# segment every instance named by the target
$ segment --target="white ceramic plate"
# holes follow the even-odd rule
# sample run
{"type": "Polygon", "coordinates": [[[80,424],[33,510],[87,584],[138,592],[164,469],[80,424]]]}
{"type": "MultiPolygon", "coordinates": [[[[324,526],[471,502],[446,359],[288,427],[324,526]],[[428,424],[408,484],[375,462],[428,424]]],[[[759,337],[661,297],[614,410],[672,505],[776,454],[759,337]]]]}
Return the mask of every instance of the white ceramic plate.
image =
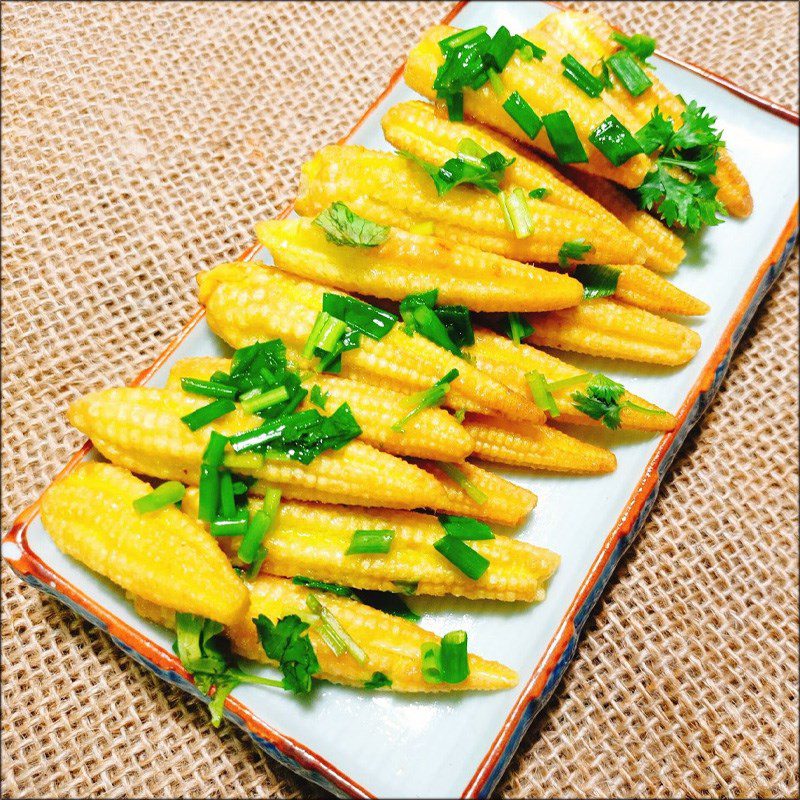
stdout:
{"type": "MultiPolygon", "coordinates": [[[[618,458],[617,472],[603,477],[579,478],[503,473],[537,493],[540,503],[518,535],[523,540],[552,549],[562,555],[562,565],[551,582],[546,601],[536,606],[414,598],[410,604],[424,615],[423,624],[436,632],[467,629],[471,650],[511,666],[520,674],[520,685],[509,691],[445,697],[420,697],[365,693],[322,683],[306,703],[282,692],[242,685],[229,699],[227,716],[250,733],[257,743],[289,766],[336,792],[357,795],[432,797],[488,794],[499,778],[528,724],[553,690],[573,653],[582,624],[620,557],[648,513],[668,465],[720,382],[731,353],[756,307],[782,267],[796,233],[798,135],[796,117],[696,69],[656,58],[659,74],[669,87],[707,106],[718,117],[728,148],[750,183],[756,207],[751,217],[707,230],[688,247],[688,257],[673,279],[679,287],[712,303],[711,313],[691,323],[701,334],[704,343],[692,362],[679,369],[630,366],[567,355],[569,361],[619,379],[631,390],[679,416],[680,430],[660,437],[633,433],[590,432],[593,440],[612,446],[618,458]]],[[[36,504],[25,512],[3,542],[3,554],[24,579],[55,595],[104,629],[130,654],[164,677],[194,691],[170,650],[171,634],[138,618],[116,588],[59,552],[43,529],[36,504]]],[[[522,32],[555,9],[545,3],[473,2],[459,9],[453,23],[464,28],[479,24],[522,32]]],[[[139,380],[161,386],[173,361],[189,356],[227,352],[198,315],[169,350],[139,380]]],[[[389,106],[415,95],[398,81],[357,127],[348,141],[387,150],[379,121],[389,106]]],[[[268,260],[265,250],[253,253],[255,260],[268,260]]],[[[87,454],[82,450],[70,466],[87,454]]]]}

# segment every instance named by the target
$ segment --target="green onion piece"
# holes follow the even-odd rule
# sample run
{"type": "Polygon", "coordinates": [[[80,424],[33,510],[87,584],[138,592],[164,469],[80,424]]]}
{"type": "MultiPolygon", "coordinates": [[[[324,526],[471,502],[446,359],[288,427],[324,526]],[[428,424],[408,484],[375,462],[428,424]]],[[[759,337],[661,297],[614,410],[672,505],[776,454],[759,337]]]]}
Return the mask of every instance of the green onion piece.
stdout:
{"type": "Polygon", "coordinates": [[[463,121],[464,116],[463,111],[463,92],[456,92],[451,95],[448,95],[445,99],[448,116],[449,121],[463,121]]]}
{"type": "Polygon", "coordinates": [[[503,108],[522,130],[531,140],[535,139],[542,127],[543,121],[536,113],[526,100],[515,90],[503,104],[503,108]]]}
{"type": "Polygon", "coordinates": [[[217,537],[240,536],[246,533],[248,526],[248,512],[246,507],[239,509],[230,517],[221,517],[211,521],[210,526],[210,531],[213,536],[217,537]]]}
{"type": "Polygon", "coordinates": [[[468,661],[467,636],[466,631],[453,631],[448,633],[441,639],[440,650],[441,678],[443,682],[454,684],[464,681],[470,674],[468,661]]]}
{"type": "Polygon", "coordinates": [[[557,157],[562,164],[588,162],[588,157],[571,119],[566,109],[557,112],[545,115],[542,120],[550,142],[557,157]]]}
{"type": "Polygon", "coordinates": [[[356,530],[353,535],[351,542],[345,554],[346,555],[373,554],[388,554],[395,534],[394,530],[380,529],[382,530],[356,530]]]}
{"type": "Polygon", "coordinates": [[[552,382],[547,382],[547,387],[550,392],[558,391],[578,385],[584,382],[592,377],[592,374],[587,372],[571,377],[552,382]]]}
{"type": "Polygon", "coordinates": [[[464,542],[448,534],[433,543],[434,548],[464,574],[473,580],[478,580],[486,571],[490,564],[488,560],[464,542]]]}
{"type": "Polygon", "coordinates": [[[237,554],[241,561],[250,565],[255,558],[266,534],[272,525],[281,497],[281,490],[270,486],[266,491],[263,506],[252,517],[238,549],[237,554]]]}
{"type": "Polygon", "coordinates": [[[220,383],[228,385],[233,385],[231,377],[228,373],[223,372],[217,369],[210,377],[210,381],[214,383],[220,383]]]}
{"type": "Polygon", "coordinates": [[[223,461],[225,447],[228,441],[227,437],[215,431],[211,431],[209,441],[202,457],[202,463],[210,466],[217,467],[221,466],[223,461]]]}
{"type": "Polygon", "coordinates": [[[233,492],[235,496],[239,496],[247,493],[248,488],[248,484],[241,480],[234,480],[232,486],[233,492]]]}
{"type": "Polygon", "coordinates": [[[466,410],[462,408],[463,409],[458,409],[453,413],[456,419],[460,424],[464,421],[466,414],[466,410]]]}
{"type": "MultiPolygon", "coordinates": [[[[403,434],[405,425],[415,416],[427,409],[439,405],[448,393],[451,382],[457,378],[459,373],[457,369],[452,369],[429,389],[417,393],[408,397],[408,402],[414,404],[410,411],[392,425],[391,429],[403,434]]],[[[430,311],[426,306],[417,306],[415,311],[423,308],[430,311]]]]}
{"type": "Polygon", "coordinates": [[[367,690],[375,690],[383,688],[390,688],[392,685],[392,681],[383,672],[375,671],[371,678],[365,682],[363,688],[367,690]]]}
{"type": "Polygon", "coordinates": [[[353,592],[353,596],[364,604],[388,614],[406,619],[413,622],[418,622],[421,617],[410,609],[402,598],[390,591],[364,590],[360,590],[353,592]]]}
{"type": "Polygon", "coordinates": [[[651,86],[652,82],[636,61],[628,51],[623,50],[613,54],[607,60],[607,64],[630,94],[634,97],[638,97],[651,86]]]}
{"type": "Polygon", "coordinates": [[[440,644],[433,642],[426,642],[421,645],[421,672],[424,680],[428,683],[437,684],[442,682],[442,678],[440,654],[440,644]]]}
{"type": "Polygon", "coordinates": [[[209,424],[215,420],[235,410],[235,405],[233,401],[229,399],[218,399],[189,413],[180,419],[190,430],[195,431],[209,424]]]}
{"type": "Polygon", "coordinates": [[[320,408],[324,410],[329,396],[329,392],[324,392],[316,383],[312,388],[309,396],[310,402],[316,405],[320,408]]]}
{"type": "Polygon", "coordinates": [[[472,518],[453,515],[442,514],[438,516],[438,520],[447,534],[461,540],[488,540],[496,538],[488,525],[472,518]]]}
{"type": "Polygon", "coordinates": [[[327,353],[331,352],[344,334],[347,326],[342,320],[329,317],[321,329],[320,334],[315,346],[315,349],[321,350],[327,353]]]}
{"type": "Polygon", "coordinates": [[[505,87],[499,75],[493,68],[489,68],[487,71],[492,88],[496,96],[501,97],[505,94],[505,87]]]}
{"type": "Polygon", "coordinates": [[[625,126],[620,123],[614,115],[609,115],[601,124],[590,133],[589,140],[614,166],[620,166],[634,156],[644,151],[637,140],[625,126]]]}
{"type": "Polygon", "coordinates": [[[611,296],[616,292],[620,270],[605,265],[585,264],[579,264],[572,275],[584,286],[584,299],[591,299],[611,296]]]}
{"type": "Polygon", "coordinates": [[[448,50],[453,50],[473,42],[487,31],[487,27],[483,25],[467,29],[459,32],[439,41],[438,43],[443,55],[446,55],[448,50]]]}
{"type": "Polygon", "coordinates": [[[254,397],[258,396],[262,391],[258,388],[253,388],[242,393],[239,397],[239,401],[246,401],[254,397]]]}
{"type": "Polygon", "coordinates": [[[411,312],[413,316],[415,329],[426,338],[443,348],[457,355],[461,355],[460,349],[455,344],[452,340],[444,324],[433,310],[427,306],[423,305],[417,305],[411,312]]]}
{"type": "Polygon", "coordinates": [[[530,60],[531,58],[535,58],[541,61],[546,54],[547,51],[521,36],[517,34],[513,37],[515,45],[522,55],[522,51],[527,50],[530,54],[530,58],[525,58],[522,60],[530,60]]]}
{"type": "Polygon", "coordinates": [[[379,340],[389,333],[397,321],[397,317],[391,313],[349,296],[330,293],[324,293],[323,298],[323,311],[344,322],[351,328],[375,340],[379,340]]]}
{"type": "Polygon", "coordinates": [[[327,628],[328,632],[332,632],[338,640],[342,642],[345,648],[359,664],[364,665],[368,660],[366,653],[362,649],[341,625],[337,618],[318,600],[315,595],[311,594],[306,599],[306,603],[311,611],[320,615],[323,622],[323,628],[327,628]]]}
{"type": "Polygon", "coordinates": [[[587,95],[593,98],[599,97],[604,88],[603,82],[595,76],[570,54],[561,59],[561,64],[564,66],[563,75],[573,83],[587,95]]]}
{"type": "Polygon", "coordinates": [[[201,465],[199,483],[199,500],[198,515],[199,519],[206,522],[210,522],[216,517],[219,505],[219,498],[220,490],[219,477],[220,473],[217,467],[205,463],[201,465]]]}
{"type": "Polygon", "coordinates": [[[457,150],[459,158],[476,166],[482,166],[482,159],[488,155],[487,151],[471,138],[464,138],[459,143],[457,150]]]}
{"type": "Polygon", "coordinates": [[[586,243],[583,238],[572,241],[568,241],[563,243],[559,250],[558,257],[558,262],[562,269],[566,269],[569,266],[568,261],[569,259],[582,261],[587,253],[593,249],[592,245],[586,243]]]}
{"type": "Polygon", "coordinates": [[[232,477],[231,473],[227,471],[223,471],[220,475],[220,509],[222,517],[231,518],[236,514],[235,498],[233,492],[232,481],[232,477]]]}
{"type": "Polygon", "coordinates": [[[169,481],[162,484],[152,491],[145,495],[133,501],[133,506],[137,513],[142,514],[148,513],[165,507],[181,501],[185,493],[185,487],[182,483],[175,481],[169,481]]]}
{"type": "Polygon", "coordinates": [[[344,597],[355,597],[355,592],[351,588],[342,585],[324,582],[302,576],[294,576],[292,582],[296,585],[304,586],[309,588],[327,592],[344,597]]]}
{"type": "Polygon", "coordinates": [[[504,220],[505,225],[508,230],[513,231],[513,226],[508,207],[507,196],[504,191],[500,191],[497,195],[498,201],[500,205],[504,220]]]}
{"type": "Polygon", "coordinates": [[[524,191],[519,187],[515,187],[510,194],[505,198],[505,202],[512,228],[517,239],[529,237],[533,232],[533,222],[524,191]]]}
{"type": "Polygon", "coordinates": [[[540,200],[545,198],[550,192],[550,190],[544,187],[540,187],[530,191],[528,194],[529,198],[540,200]]]}
{"type": "Polygon", "coordinates": [[[535,331],[534,326],[517,312],[509,312],[507,315],[505,329],[508,335],[516,345],[520,345],[522,340],[531,335],[535,331]]]}
{"type": "Polygon", "coordinates": [[[373,247],[383,244],[389,236],[390,228],[362,217],[351,210],[342,201],[336,201],[314,218],[313,223],[323,229],[327,240],[339,246],[362,247],[373,247]]]}
{"type": "Polygon", "coordinates": [[[318,313],[302,352],[303,358],[310,359],[313,355],[314,351],[322,329],[326,322],[331,316],[323,311],[318,313]]]}
{"type": "Polygon", "coordinates": [[[418,582],[414,581],[391,581],[400,593],[407,596],[411,596],[416,593],[418,586],[418,582]]]}
{"type": "Polygon", "coordinates": [[[620,404],[622,408],[630,408],[647,414],[658,415],[664,415],[669,413],[663,410],[647,408],[628,400],[625,400],[620,404]]]}
{"type": "Polygon", "coordinates": [[[263,393],[258,393],[254,396],[242,401],[241,406],[246,413],[253,414],[282,402],[288,399],[288,392],[285,386],[280,386],[263,393]]]}
{"type": "Polygon", "coordinates": [[[215,382],[185,377],[181,379],[181,387],[184,392],[210,397],[235,399],[238,390],[235,386],[222,384],[215,382]]]}
{"type": "Polygon", "coordinates": [[[612,39],[620,44],[633,55],[644,63],[654,52],[656,47],[656,41],[652,38],[643,34],[638,34],[628,37],[620,33],[615,32],[611,34],[612,39]]]}
{"type": "Polygon", "coordinates": [[[525,374],[534,402],[541,409],[549,413],[551,417],[558,417],[560,413],[551,392],[543,375],[536,371],[530,371],[525,374]]]}
{"type": "Polygon", "coordinates": [[[465,474],[454,465],[446,462],[438,462],[439,468],[443,471],[475,502],[480,505],[484,504],[488,500],[488,496],[478,487],[467,478],[465,474]]]}
{"type": "Polygon", "coordinates": [[[492,38],[484,57],[487,62],[491,63],[498,72],[502,72],[510,60],[516,48],[516,44],[508,29],[504,26],[500,26],[492,38]]]}
{"type": "Polygon", "coordinates": [[[260,546],[257,550],[254,558],[245,574],[247,579],[252,580],[260,573],[261,567],[267,555],[266,547],[260,546]]]}

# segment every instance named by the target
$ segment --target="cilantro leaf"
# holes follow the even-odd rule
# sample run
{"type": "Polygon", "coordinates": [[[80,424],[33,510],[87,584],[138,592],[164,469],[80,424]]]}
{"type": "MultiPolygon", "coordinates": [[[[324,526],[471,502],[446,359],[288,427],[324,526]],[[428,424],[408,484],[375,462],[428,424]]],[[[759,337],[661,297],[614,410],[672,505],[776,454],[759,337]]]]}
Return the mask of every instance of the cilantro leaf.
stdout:
{"type": "Polygon", "coordinates": [[[389,227],[378,224],[359,216],[340,201],[335,201],[314,219],[314,223],[324,230],[327,239],[337,245],[344,246],[375,247],[385,242],[389,234],[389,227]]]}
{"type": "Polygon", "coordinates": [[[620,414],[622,407],[619,402],[625,390],[622,385],[601,374],[596,374],[587,385],[585,393],[577,391],[570,395],[576,409],[593,419],[602,421],[605,426],[611,429],[617,429],[620,424],[620,414]]]}
{"type": "Polygon", "coordinates": [[[666,147],[675,132],[671,121],[662,115],[658,106],[653,109],[651,119],[634,135],[645,153],[650,154],[659,148],[666,147]]]}
{"type": "Polygon", "coordinates": [[[572,241],[567,241],[563,243],[559,250],[558,257],[559,266],[563,269],[568,268],[568,259],[577,260],[584,260],[585,254],[593,249],[592,244],[586,244],[583,238],[572,241]]]}
{"type": "Polygon", "coordinates": [[[265,615],[261,614],[253,619],[261,645],[267,657],[277,662],[283,674],[283,687],[297,694],[309,693],[312,686],[311,677],[321,669],[310,640],[307,635],[303,635],[309,626],[296,615],[292,614],[282,618],[275,624],[265,615]]]}
{"type": "Polygon", "coordinates": [[[384,673],[376,671],[369,680],[366,681],[363,688],[369,690],[375,690],[387,687],[387,688],[392,686],[392,681],[384,673]]]}
{"type": "Polygon", "coordinates": [[[683,123],[665,147],[667,151],[687,150],[696,147],[711,147],[715,149],[724,146],[720,132],[715,128],[716,118],[706,112],[706,108],[701,106],[693,99],[684,109],[681,114],[683,123]]]}
{"type": "Polygon", "coordinates": [[[578,264],[572,276],[584,286],[584,299],[592,299],[610,296],[616,292],[620,271],[611,266],[595,264],[578,264]]]}
{"type": "Polygon", "coordinates": [[[442,196],[459,184],[470,184],[496,194],[500,191],[499,182],[503,177],[506,168],[514,163],[515,158],[506,159],[500,152],[496,151],[477,157],[459,151],[458,156],[448,159],[440,168],[405,150],[398,150],[399,154],[414,162],[424,170],[433,181],[438,195],[442,196]]]}
{"type": "Polygon", "coordinates": [[[718,189],[707,176],[699,176],[686,183],[672,176],[665,165],[658,163],[655,170],[649,173],[638,190],[641,207],[650,210],[655,208],[668,226],[681,225],[691,231],[697,230],[704,225],[716,225],[724,221],[716,215],[725,213],[724,207],[716,197],[718,189]]]}

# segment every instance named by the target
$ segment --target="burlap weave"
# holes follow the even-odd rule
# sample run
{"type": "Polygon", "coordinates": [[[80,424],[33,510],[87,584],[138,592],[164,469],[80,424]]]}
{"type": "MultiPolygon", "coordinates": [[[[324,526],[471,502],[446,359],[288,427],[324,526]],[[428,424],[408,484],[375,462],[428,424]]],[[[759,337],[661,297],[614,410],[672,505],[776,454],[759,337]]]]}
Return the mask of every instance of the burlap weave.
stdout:
{"type": "MultiPolygon", "coordinates": [[[[69,401],[88,390],[128,380],[150,361],[195,308],[193,274],[249,245],[254,219],[275,214],[294,195],[299,163],[317,147],[340,137],[370,104],[421,29],[442,17],[448,6],[434,3],[324,4],[10,3],[3,5],[3,527],[42,490],[81,439],[62,416],[69,401]]],[[[716,402],[679,457],[648,523],[590,621],[577,655],[556,696],[528,733],[498,791],[510,796],[793,796],[797,795],[797,254],[745,339],[716,402]]],[[[320,792],[264,756],[230,724],[214,732],[202,705],[155,679],[74,614],[22,584],[3,566],[3,796],[309,796],[320,792]]],[[[646,29],[671,53],[702,64],[786,105],[797,106],[797,3],[595,3],[610,20],[632,31],[646,29]]]]}

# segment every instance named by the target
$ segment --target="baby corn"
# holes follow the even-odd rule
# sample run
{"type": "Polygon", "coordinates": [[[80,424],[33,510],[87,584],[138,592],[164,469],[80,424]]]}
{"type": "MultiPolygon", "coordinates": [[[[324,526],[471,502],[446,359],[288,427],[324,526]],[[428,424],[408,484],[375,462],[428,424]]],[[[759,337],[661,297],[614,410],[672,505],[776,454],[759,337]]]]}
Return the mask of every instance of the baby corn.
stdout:
{"type": "Polygon", "coordinates": [[[461,304],[478,311],[531,311],[556,309],[576,305],[582,298],[582,286],[569,276],[544,270],[471,247],[394,228],[387,241],[377,248],[356,248],[339,246],[330,241],[323,230],[310,219],[265,220],[256,224],[256,233],[260,243],[270,251],[277,266],[284,271],[343,290],[398,300],[412,293],[438,288],[438,302],[445,304],[461,304]]]}
{"type": "Polygon", "coordinates": [[[614,269],[619,271],[618,281],[614,296],[626,303],[656,314],[674,314],[690,316],[707,314],[709,306],[701,300],[678,288],[647,268],[637,265],[614,265],[614,269]]]}
{"type": "MultiPolygon", "coordinates": [[[[285,501],[281,504],[279,513],[265,541],[267,554],[261,568],[264,573],[289,577],[300,575],[316,580],[341,584],[354,588],[398,592],[397,582],[418,583],[415,594],[533,602],[545,599],[545,585],[558,566],[559,558],[552,552],[506,537],[470,542],[470,546],[490,561],[490,566],[478,581],[468,578],[434,549],[433,544],[446,533],[436,517],[420,513],[382,510],[371,512],[346,507],[285,501]],[[346,555],[355,530],[390,530],[394,532],[389,553],[381,555],[346,555]]],[[[193,517],[197,516],[198,492],[190,488],[184,500],[184,510],[193,517]]],[[[252,511],[258,510],[261,503],[252,501],[252,511]]],[[[230,547],[238,546],[234,539],[230,547]]]]}
{"type": "MultiPolygon", "coordinates": [[[[146,475],[197,484],[201,460],[212,429],[228,436],[254,429],[264,422],[261,418],[236,410],[200,430],[192,431],[181,421],[181,417],[203,405],[203,400],[176,390],[139,387],[109,388],[80,398],[69,407],[69,418],[72,424],[92,439],[98,450],[112,462],[146,475]]],[[[287,460],[262,459],[255,453],[227,454],[225,463],[235,470],[280,488],[286,497],[318,501],[399,508],[434,507],[442,502],[442,488],[431,476],[408,462],[377,450],[359,441],[352,441],[340,450],[324,452],[307,465],[287,460]]]]}
{"type": "Polygon", "coordinates": [[[596,239],[616,236],[620,245],[628,248],[629,253],[621,259],[626,262],[638,263],[643,253],[643,243],[600,203],[576,187],[573,182],[558,172],[555,167],[530,149],[492,129],[475,122],[465,123],[438,117],[432,104],[416,101],[407,101],[393,106],[382,118],[382,127],[386,139],[399,150],[409,152],[430,163],[440,165],[457,155],[463,139],[471,139],[488,152],[499,152],[507,159],[515,159],[506,169],[499,186],[507,191],[518,185],[527,192],[542,188],[547,190],[542,202],[578,212],[598,219],[596,239]]]}
{"type": "MultiPolygon", "coordinates": [[[[552,394],[559,412],[558,421],[588,425],[597,425],[601,424],[576,409],[571,396],[574,392],[584,390],[591,376],[579,369],[551,355],[525,344],[517,345],[509,339],[486,329],[475,329],[475,344],[468,349],[477,366],[521,393],[529,390],[525,374],[532,371],[540,372],[549,384],[585,375],[584,380],[565,388],[554,390],[552,394]]],[[[628,429],[664,431],[673,429],[677,423],[674,416],[640,397],[627,392],[620,399],[659,413],[648,413],[624,406],[620,415],[621,428],[628,429]]]]}
{"type": "MultiPolygon", "coordinates": [[[[330,412],[347,402],[362,430],[360,439],[366,443],[386,452],[399,455],[448,461],[461,461],[469,455],[473,448],[472,439],[454,417],[442,409],[434,408],[424,410],[408,421],[402,434],[391,428],[405,406],[408,396],[390,389],[360,383],[354,380],[323,374],[312,374],[303,380],[304,387],[308,389],[315,385],[328,395],[326,406],[320,413],[330,412]]],[[[216,371],[229,372],[231,363],[227,358],[199,357],[178,361],[170,372],[167,387],[180,390],[182,377],[207,379],[216,371]]],[[[301,408],[314,408],[307,398],[301,408]]]]}
{"type": "Polygon", "coordinates": [[[42,504],[42,522],[59,549],[120,586],[150,602],[177,611],[197,614],[228,625],[237,621],[247,609],[247,591],[214,539],[204,528],[171,505],[142,515],[133,508],[133,501],[151,492],[152,487],[119,467],[103,463],[85,463],[45,492],[42,504]]]}
{"type": "MultiPolygon", "coordinates": [[[[206,307],[208,325],[229,344],[238,347],[275,338],[281,338],[288,347],[300,350],[308,338],[321,306],[325,287],[290,276],[266,265],[243,262],[221,265],[199,276],[199,300],[206,307]]],[[[458,369],[459,376],[453,381],[444,401],[449,407],[503,414],[508,417],[543,422],[544,416],[535,405],[479,371],[470,364],[419,335],[409,336],[397,325],[379,341],[362,336],[360,347],[342,354],[342,375],[412,393],[429,388],[452,369],[458,369]]]]}
{"type": "Polygon", "coordinates": [[[592,257],[601,263],[623,263],[645,259],[641,243],[636,244],[625,228],[611,225],[579,211],[534,199],[527,200],[534,232],[526,238],[519,238],[508,228],[498,198],[489,192],[459,184],[440,198],[429,175],[418,165],[401,155],[370,150],[356,145],[332,145],[323,148],[302,168],[301,191],[296,203],[297,212],[309,216],[317,215],[337,199],[345,203],[356,213],[381,224],[406,229],[421,222],[432,222],[437,237],[498,254],[517,261],[555,263],[564,242],[581,239],[593,245],[592,257]]]}
{"type": "Polygon", "coordinates": [[[698,333],[683,325],[607,298],[603,298],[583,303],[574,309],[527,315],[535,330],[528,340],[534,344],[599,356],[674,366],[686,363],[695,355],[702,342],[698,333]]]}
{"type": "Polygon", "coordinates": [[[469,414],[464,424],[466,429],[475,441],[474,455],[484,460],[527,467],[534,469],[572,473],[596,474],[612,472],[616,467],[616,458],[611,451],[580,441],[546,425],[536,426],[469,414]]]}
{"type": "Polygon", "coordinates": [[[306,600],[312,591],[281,578],[261,576],[251,586],[249,611],[244,621],[226,629],[235,651],[245,658],[268,663],[251,619],[263,614],[274,622],[294,613],[310,624],[308,634],[320,665],[320,671],[315,677],[337,683],[361,687],[378,671],[391,679],[391,690],[402,692],[433,692],[467,690],[493,690],[513,687],[517,681],[516,672],[500,664],[469,654],[470,675],[463,682],[455,684],[425,682],[420,669],[420,647],[427,642],[440,642],[439,637],[406,620],[382,612],[353,600],[326,593],[318,593],[319,600],[366,653],[367,661],[363,666],[347,653],[337,657],[321,637],[318,617],[309,611],[306,600]]]}
{"type": "MultiPolygon", "coordinates": [[[[574,11],[565,11],[549,15],[526,35],[548,37],[551,43],[555,41],[585,63],[593,64],[619,50],[621,46],[612,39],[613,28],[596,14],[574,11]]],[[[646,73],[653,85],[637,97],[632,97],[625,89],[618,85],[603,94],[606,103],[626,112],[635,120],[633,127],[628,126],[630,130],[639,130],[649,119],[655,106],[678,127],[681,123],[681,114],[685,107],[683,100],[669,90],[653,71],[645,68],[646,73]]],[[[726,150],[720,149],[716,173],[710,178],[718,187],[718,198],[733,216],[746,217],[751,213],[753,205],[752,197],[746,180],[726,150]]],[[[618,180],[614,175],[610,175],[611,179],[618,180]]]]}
{"type": "MultiPolygon", "coordinates": [[[[477,90],[465,89],[463,106],[465,115],[499,130],[527,144],[531,144],[551,155],[556,155],[543,128],[532,142],[501,106],[508,94],[518,91],[539,116],[563,110],[567,111],[588,156],[588,162],[577,167],[610,178],[630,188],[639,187],[650,165],[650,159],[643,155],[636,155],[619,167],[615,167],[588,141],[588,135],[609,115],[609,108],[601,98],[591,99],[561,74],[563,69],[559,61],[548,53],[541,61],[534,59],[525,63],[516,53],[502,71],[502,82],[505,88],[504,96],[498,97],[489,82],[477,90]]],[[[434,82],[437,70],[445,60],[437,44],[440,40],[455,33],[457,29],[447,26],[436,26],[426,31],[421,40],[410,52],[405,70],[405,80],[410,87],[429,99],[435,99],[434,82]]],[[[619,121],[631,130],[636,130],[635,116],[620,108],[619,121]]],[[[536,45],[535,30],[529,37],[536,45]]]]}

